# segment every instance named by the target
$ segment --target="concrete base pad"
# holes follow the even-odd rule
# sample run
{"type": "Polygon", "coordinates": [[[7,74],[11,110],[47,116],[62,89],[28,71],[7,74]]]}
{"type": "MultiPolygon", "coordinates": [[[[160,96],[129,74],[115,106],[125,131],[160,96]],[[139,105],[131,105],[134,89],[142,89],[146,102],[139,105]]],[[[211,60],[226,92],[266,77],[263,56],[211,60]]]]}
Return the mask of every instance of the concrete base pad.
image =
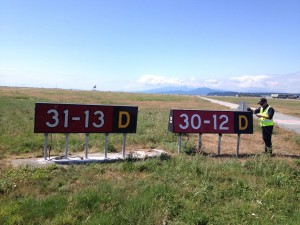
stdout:
{"type": "Polygon", "coordinates": [[[166,152],[162,150],[154,149],[149,150],[138,150],[129,152],[125,154],[125,157],[123,157],[122,153],[108,153],[106,159],[104,153],[92,153],[88,154],[88,158],[84,158],[84,154],[80,154],[75,156],[69,155],[67,159],[65,156],[54,156],[49,159],[45,160],[44,158],[35,158],[19,159],[15,159],[11,161],[12,165],[15,167],[24,166],[28,166],[39,167],[48,166],[52,164],[65,165],[79,164],[94,163],[105,163],[125,160],[130,158],[135,159],[142,159],[156,157],[160,156],[162,154],[166,154],[166,152]]]}

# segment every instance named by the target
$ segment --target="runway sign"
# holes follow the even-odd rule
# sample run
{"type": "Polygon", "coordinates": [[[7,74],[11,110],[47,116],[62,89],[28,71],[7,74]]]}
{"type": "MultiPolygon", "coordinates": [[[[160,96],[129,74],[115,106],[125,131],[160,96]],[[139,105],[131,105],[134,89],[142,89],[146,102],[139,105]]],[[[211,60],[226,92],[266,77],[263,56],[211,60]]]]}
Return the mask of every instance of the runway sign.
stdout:
{"type": "Polygon", "coordinates": [[[44,103],[36,103],[35,108],[35,117],[34,132],[37,133],[136,133],[137,123],[138,107],[132,106],[123,106],[101,105],[68,104],[44,103]]]}
{"type": "Polygon", "coordinates": [[[175,133],[233,133],[242,134],[253,134],[253,116],[251,112],[239,111],[218,111],[196,110],[179,110],[173,109],[170,111],[169,122],[169,131],[175,133]]]}

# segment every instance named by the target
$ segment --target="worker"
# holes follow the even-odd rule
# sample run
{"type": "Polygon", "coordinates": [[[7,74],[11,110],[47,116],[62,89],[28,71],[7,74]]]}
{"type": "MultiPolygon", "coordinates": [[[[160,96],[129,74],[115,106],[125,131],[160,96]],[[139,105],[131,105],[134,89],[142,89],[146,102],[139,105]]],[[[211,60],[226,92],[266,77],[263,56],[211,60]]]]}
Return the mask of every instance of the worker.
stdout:
{"type": "Polygon", "coordinates": [[[252,108],[248,108],[246,109],[256,115],[259,119],[260,121],[260,125],[262,129],[262,135],[265,145],[265,153],[272,154],[272,134],[274,125],[273,118],[275,111],[272,107],[268,105],[267,100],[266,98],[260,98],[259,102],[257,104],[261,105],[260,106],[260,107],[254,110],[250,109],[252,108]]]}

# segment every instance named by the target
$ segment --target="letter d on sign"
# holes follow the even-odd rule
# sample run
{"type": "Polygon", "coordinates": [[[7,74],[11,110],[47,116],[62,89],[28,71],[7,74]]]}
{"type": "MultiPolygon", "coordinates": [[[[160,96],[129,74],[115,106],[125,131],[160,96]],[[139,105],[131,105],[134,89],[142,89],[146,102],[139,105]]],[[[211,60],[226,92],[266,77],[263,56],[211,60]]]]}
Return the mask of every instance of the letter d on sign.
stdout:
{"type": "Polygon", "coordinates": [[[251,112],[241,111],[236,111],[238,112],[234,112],[234,133],[243,134],[252,134],[253,132],[253,115],[251,112]]]}
{"type": "Polygon", "coordinates": [[[244,115],[239,115],[239,130],[244,130],[248,128],[248,120],[246,116],[244,115]],[[244,123],[243,125],[243,121],[244,119],[244,123]]]}
{"type": "Polygon", "coordinates": [[[128,112],[126,111],[120,111],[119,113],[119,117],[118,128],[124,128],[128,127],[128,126],[130,122],[130,116],[128,112]],[[126,119],[127,120],[123,120],[124,116],[126,119]],[[125,122],[125,123],[122,122],[126,121],[125,122]]]}

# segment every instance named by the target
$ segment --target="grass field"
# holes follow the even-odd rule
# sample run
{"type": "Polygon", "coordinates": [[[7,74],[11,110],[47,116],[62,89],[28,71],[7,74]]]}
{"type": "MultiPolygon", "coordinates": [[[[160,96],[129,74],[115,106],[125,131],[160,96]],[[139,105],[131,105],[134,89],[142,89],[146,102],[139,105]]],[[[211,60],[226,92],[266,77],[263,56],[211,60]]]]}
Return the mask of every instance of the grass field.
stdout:
{"type": "MultiPolygon", "coordinates": [[[[177,154],[177,136],[167,131],[168,117],[171,108],[186,109],[227,110],[221,106],[213,104],[194,96],[156,95],[47,89],[11,88],[0,88],[0,224],[300,224],[300,136],[275,126],[273,142],[275,155],[271,157],[262,154],[263,146],[259,127],[255,121],[254,134],[241,136],[241,157],[235,157],[236,135],[223,135],[221,152],[221,156],[216,156],[218,136],[214,134],[203,134],[203,154],[177,154]],[[127,150],[156,148],[164,150],[169,153],[158,158],[139,161],[133,159],[109,164],[94,164],[62,167],[54,165],[43,168],[24,167],[12,168],[9,163],[12,158],[42,157],[43,149],[43,134],[33,134],[35,102],[131,105],[139,107],[137,134],[128,134],[127,141],[127,150]]],[[[84,152],[84,134],[70,134],[69,153],[84,152]]],[[[89,141],[90,152],[104,151],[104,135],[92,134],[89,141]]],[[[64,135],[54,133],[51,143],[53,154],[62,154],[64,150],[64,135]]],[[[197,134],[184,137],[183,152],[191,152],[197,144],[197,134]]],[[[121,151],[122,135],[112,134],[109,138],[111,151],[121,151]]],[[[300,109],[297,105],[293,103],[292,113],[300,109]]],[[[275,103],[271,103],[274,107],[279,108],[275,103]]]]}

